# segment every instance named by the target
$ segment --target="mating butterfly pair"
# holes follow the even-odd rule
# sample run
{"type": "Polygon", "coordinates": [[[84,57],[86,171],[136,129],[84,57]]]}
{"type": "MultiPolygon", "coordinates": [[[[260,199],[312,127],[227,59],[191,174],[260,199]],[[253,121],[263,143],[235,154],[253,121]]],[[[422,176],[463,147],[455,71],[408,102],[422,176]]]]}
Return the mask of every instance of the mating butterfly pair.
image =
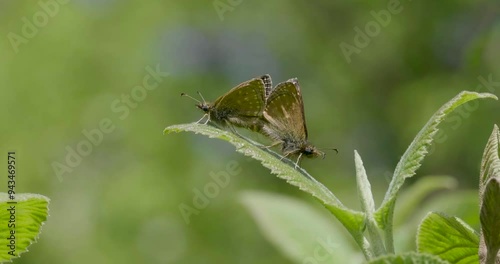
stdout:
{"type": "Polygon", "coordinates": [[[308,142],[308,135],[305,121],[304,108],[299,84],[296,78],[280,83],[273,90],[271,76],[267,74],[242,83],[235,87],[212,103],[207,103],[198,91],[198,93],[203,101],[197,100],[185,94],[182,96],[187,96],[198,102],[197,107],[206,113],[198,122],[207,117],[206,124],[209,120],[231,128],[235,126],[246,128],[263,134],[271,138],[274,142],[270,147],[281,145],[284,158],[293,155],[299,155],[295,164],[296,168],[302,156],[311,157],[325,156],[325,153],[319,150],[308,142]]]}

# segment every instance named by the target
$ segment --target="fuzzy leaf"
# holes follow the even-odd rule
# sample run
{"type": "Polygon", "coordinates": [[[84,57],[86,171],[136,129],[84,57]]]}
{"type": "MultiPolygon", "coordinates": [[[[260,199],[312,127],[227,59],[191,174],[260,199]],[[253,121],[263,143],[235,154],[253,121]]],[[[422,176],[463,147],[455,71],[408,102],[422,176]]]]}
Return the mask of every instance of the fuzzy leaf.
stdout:
{"type": "Polygon", "coordinates": [[[280,160],[273,152],[264,149],[253,144],[248,140],[229,132],[211,126],[194,123],[190,124],[184,124],[169,126],[164,130],[164,134],[175,132],[189,131],[207,136],[211,138],[218,138],[227,141],[235,146],[237,151],[258,160],[274,174],[280,178],[285,180],[292,185],[296,186],[301,190],[310,194],[317,199],[346,227],[358,244],[364,250],[368,250],[367,242],[362,235],[362,230],[364,222],[364,213],[351,210],[346,207],[323,185],[301,168],[296,169],[280,160]]]}
{"type": "Polygon", "coordinates": [[[358,191],[358,195],[361,202],[361,207],[364,212],[366,216],[366,228],[368,235],[368,239],[373,249],[374,256],[379,256],[385,254],[385,250],[381,236],[374,217],[375,207],[370,183],[367,177],[366,171],[363,165],[361,158],[355,149],[354,154],[356,170],[356,178],[358,191]]]}
{"type": "MultiPolygon", "coordinates": [[[[418,229],[418,227],[424,218],[432,211],[442,211],[441,213],[458,217],[475,229],[479,227],[479,222],[478,213],[479,209],[477,193],[472,190],[457,190],[452,192],[441,192],[431,196],[422,203],[403,224],[395,225],[394,236],[395,234],[395,248],[396,252],[404,252],[409,250],[413,250],[416,246],[416,236],[418,229]]],[[[398,197],[398,206],[403,205],[398,197]]],[[[394,219],[396,220],[397,214],[395,214],[394,219]]]]}
{"type": "Polygon", "coordinates": [[[414,139],[397,164],[394,174],[381,206],[377,210],[375,216],[380,227],[384,229],[387,252],[394,252],[393,237],[392,231],[394,207],[397,195],[401,187],[406,179],[415,175],[416,171],[421,165],[424,158],[428,152],[428,148],[431,144],[434,136],[438,130],[437,126],[443,121],[446,116],[459,106],[472,100],[483,98],[489,98],[498,99],[495,95],[488,93],[480,93],[463,91],[441,107],[430,119],[420,131],[414,139]]]}
{"type": "Polygon", "coordinates": [[[455,217],[449,217],[439,213],[431,212],[424,219],[420,225],[417,234],[417,242],[418,252],[422,253],[426,253],[438,256],[442,259],[452,263],[458,263],[462,264],[471,263],[478,263],[479,260],[478,253],[479,238],[476,232],[462,221],[455,217]]]}
{"type": "MultiPolygon", "coordinates": [[[[482,237],[486,246],[487,259],[486,263],[494,263],[500,247],[500,179],[496,177],[492,177],[488,182],[483,193],[481,210],[480,214],[482,237]]],[[[484,252],[481,253],[485,256],[484,252]]]]}
{"type": "Polygon", "coordinates": [[[484,188],[484,186],[488,179],[495,176],[500,177],[500,157],[499,159],[500,152],[499,148],[500,140],[500,132],[498,126],[495,124],[492,133],[487,143],[484,151],[481,165],[480,176],[480,187],[481,193],[484,188]]]}
{"type": "Polygon", "coordinates": [[[10,201],[7,193],[0,193],[0,262],[9,261],[23,253],[28,251],[27,248],[33,243],[35,243],[41,231],[42,226],[46,220],[48,215],[48,209],[49,199],[44,196],[36,194],[16,194],[16,204],[8,204],[10,201]],[[12,235],[15,236],[15,248],[9,248],[11,240],[8,238],[12,235]],[[13,218],[15,216],[15,227],[10,228],[8,225],[14,223],[14,222],[10,222],[13,218]],[[11,234],[13,230],[15,233],[11,234]]]}
{"type": "Polygon", "coordinates": [[[452,112],[457,107],[469,101],[482,98],[489,98],[498,99],[495,95],[487,93],[480,93],[464,91],[459,94],[440,108],[430,119],[420,131],[403,155],[396,167],[394,174],[381,206],[377,211],[383,220],[384,217],[384,212],[387,212],[396,198],[396,195],[406,179],[415,175],[416,170],[420,167],[422,161],[428,152],[428,148],[431,144],[433,140],[433,137],[438,130],[437,126],[444,120],[445,116],[452,112]]]}
{"type": "Polygon", "coordinates": [[[500,160],[499,156],[500,133],[498,126],[495,125],[485,148],[481,164],[479,188],[479,192],[481,211],[480,217],[482,233],[480,239],[480,247],[479,252],[481,263],[495,263],[495,257],[500,263],[500,257],[496,256],[499,249],[498,246],[498,239],[497,225],[499,208],[500,208],[496,199],[498,199],[496,187],[500,178],[500,160]],[[496,178],[495,182],[490,182],[492,178],[496,178]]]}
{"type": "Polygon", "coordinates": [[[375,210],[375,207],[370,183],[367,177],[365,168],[364,167],[361,158],[355,149],[355,158],[356,174],[356,178],[358,190],[358,195],[360,199],[362,208],[365,213],[368,217],[372,217],[375,210]]]}
{"type": "Polygon", "coordinates": [[[395,255],[386,255],[373,260],[367,263],[370,264],[447,264],[448,262],[441,259],[435,256],[413,252],[408,252],[410,253],[406,253],[395,255]]]}

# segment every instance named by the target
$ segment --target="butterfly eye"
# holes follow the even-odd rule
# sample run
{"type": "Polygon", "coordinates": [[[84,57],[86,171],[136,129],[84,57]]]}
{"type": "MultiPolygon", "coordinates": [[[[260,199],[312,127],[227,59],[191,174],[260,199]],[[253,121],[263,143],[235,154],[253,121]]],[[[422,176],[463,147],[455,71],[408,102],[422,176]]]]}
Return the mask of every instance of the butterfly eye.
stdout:
{"type": "Polygon", "coordinates": [[[309,156],[313,154],[314,154],[314,149],[311,147],[309,146],[305,148],[304,151],[305,155],[309,156]]]}

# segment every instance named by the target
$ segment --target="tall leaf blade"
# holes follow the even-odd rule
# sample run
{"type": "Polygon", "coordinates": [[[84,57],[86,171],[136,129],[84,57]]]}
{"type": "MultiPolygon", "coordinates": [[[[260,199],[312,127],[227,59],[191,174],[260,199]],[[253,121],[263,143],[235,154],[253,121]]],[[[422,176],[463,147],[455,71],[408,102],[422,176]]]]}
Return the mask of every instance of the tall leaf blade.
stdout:
{"type": "Polygon", "coordinates": [[[356,175],[356,179],[358,191],[358,195],[360,199],[362,209],[368,217],[372,217],[375,210],[375,207],[370,183],[367,177],[365,168],[364,167],[361,158],[355,149],[355,157],[356,175]]]}
{"type": "Polygon", "coordinates": [[[500,186],[499,182],[500,180],[500,132],[498,126],[495,125],[491,135],[487,143],[484,151],[481,165],[480,176],[479,191],[481,211],[480,210],[481,232],[479,254],[481,263],[495,263],[499,261],[498,252],[500,248],[500,186]]]}
{"type": "Polygon", "coordinates": [[[361,207],[366,216],[366,229],[368,233],[368,239],[373,249],[374,256],[378,256],[386,254],[385,250],[382,238],[381,238],[377,224],[374,217],[375,207],[370,183],[367,176],[362,160],[357,151],[355,149],[354,154],[356,170],[356,179],[358,191],[358,195],[361,202],[361,207]]]}
{"type": "Polygon", "coordinates": [[[397,165],[392,179],[381,206],[379,208],[376,213],[377,220],[382,227],[386,225],[392,225],[392,215],[394,208],[394,203],[398,192],[406,179],[415,175],[416,171],[421,165],[422,161],[428,152],[428,148],[431,144],[433,140],[433,136],[437,133],[439,124],[443,121],[446,116],[459,106],[472,100],[483,98],[489,98],[498,99],[495,95],[488,93],[480,93],[465,91],[463,91],[441,107],[430,119],[420,131],[405,152],[397,165]]]}
{"type": "Polygon", "coordinates": [[[397,195],[401,187],[406,179],[415,175],[416,170],[421,166],[421,162],[428,152],[428,148],[432,142],[434,136],[438,130],[437,126],[443,121],[447,114],[451,113],[454,109],[463,104],[472,100],[483,98],[489,98],[498,99],[495,95],[488,93],[480,93],[465,91],[464,90],[440,108],[430,119],[420,131],[407,149],[398,163],[388,189],[383,200],[382,204],[376,212],[375,217],[380,227],[384,229],[385,233],[385,241],[387,252],[394,253],[393,230],[393,220],[394,208],[397,195]]]}
{"type": "Polygon", "coordinates": [[[486,252],[479,252],[482,257],[486,256],[485,263],[495,263],[500,246],[500,179],[496,177],[492,177],[486,184],[482,199],[482,205],[480,215],[482,238],[481,238],[486,246],[486,252]]]}
{"type": "Polygon", "coordinates": [[[489,178],[496,176],[500,178],[500,152],[499,148],[500,142],[500,132],[498,126],[495,124],[492,133],[486,145],[483,155],[481,164],[480,177],[480,192],[482,193],[485,184],[489,178]]]}

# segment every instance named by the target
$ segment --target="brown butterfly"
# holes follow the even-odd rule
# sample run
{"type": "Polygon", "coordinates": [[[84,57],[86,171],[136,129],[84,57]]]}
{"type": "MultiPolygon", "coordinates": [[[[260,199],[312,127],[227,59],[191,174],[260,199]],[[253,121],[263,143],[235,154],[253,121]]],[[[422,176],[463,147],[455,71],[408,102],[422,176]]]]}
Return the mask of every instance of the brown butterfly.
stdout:
{"type": "Polygon", "coordinates": [[[186,96],[198,102],[196,106],[206,114],[196,123],[200,122],[207,116],[206,125],[210,120],[221,125],[230,127],[235,126],[246,128],[255,131],[260,131],[262,127],[262,115],[265,105],[265,101],[266,95],[272,86],[271,77],[267,74],[242,83],[233,88],[228,92],[217,99],[212,103],[206,102],[202,95],[198,92],[202,100],[202,102],[184,93],[180,95],[186,96]]]}
{"type": "Polygon", "coordinates": [[[293,78],[279,84],[272,90],[267,98],[266,106],[263,113],[265,121],[262,128],[263,133],[275,141],[270,147],[281,144],[283,154],[285,158],[292,155],[299,155],[294,167],[297,167],[302,155],[310,158],[320,156],[324,158],[325,153],[319,150],[314,146],[308,142],[308,135],[305,118],[303,102],[299,84],[297,79],[293,78]]]}

